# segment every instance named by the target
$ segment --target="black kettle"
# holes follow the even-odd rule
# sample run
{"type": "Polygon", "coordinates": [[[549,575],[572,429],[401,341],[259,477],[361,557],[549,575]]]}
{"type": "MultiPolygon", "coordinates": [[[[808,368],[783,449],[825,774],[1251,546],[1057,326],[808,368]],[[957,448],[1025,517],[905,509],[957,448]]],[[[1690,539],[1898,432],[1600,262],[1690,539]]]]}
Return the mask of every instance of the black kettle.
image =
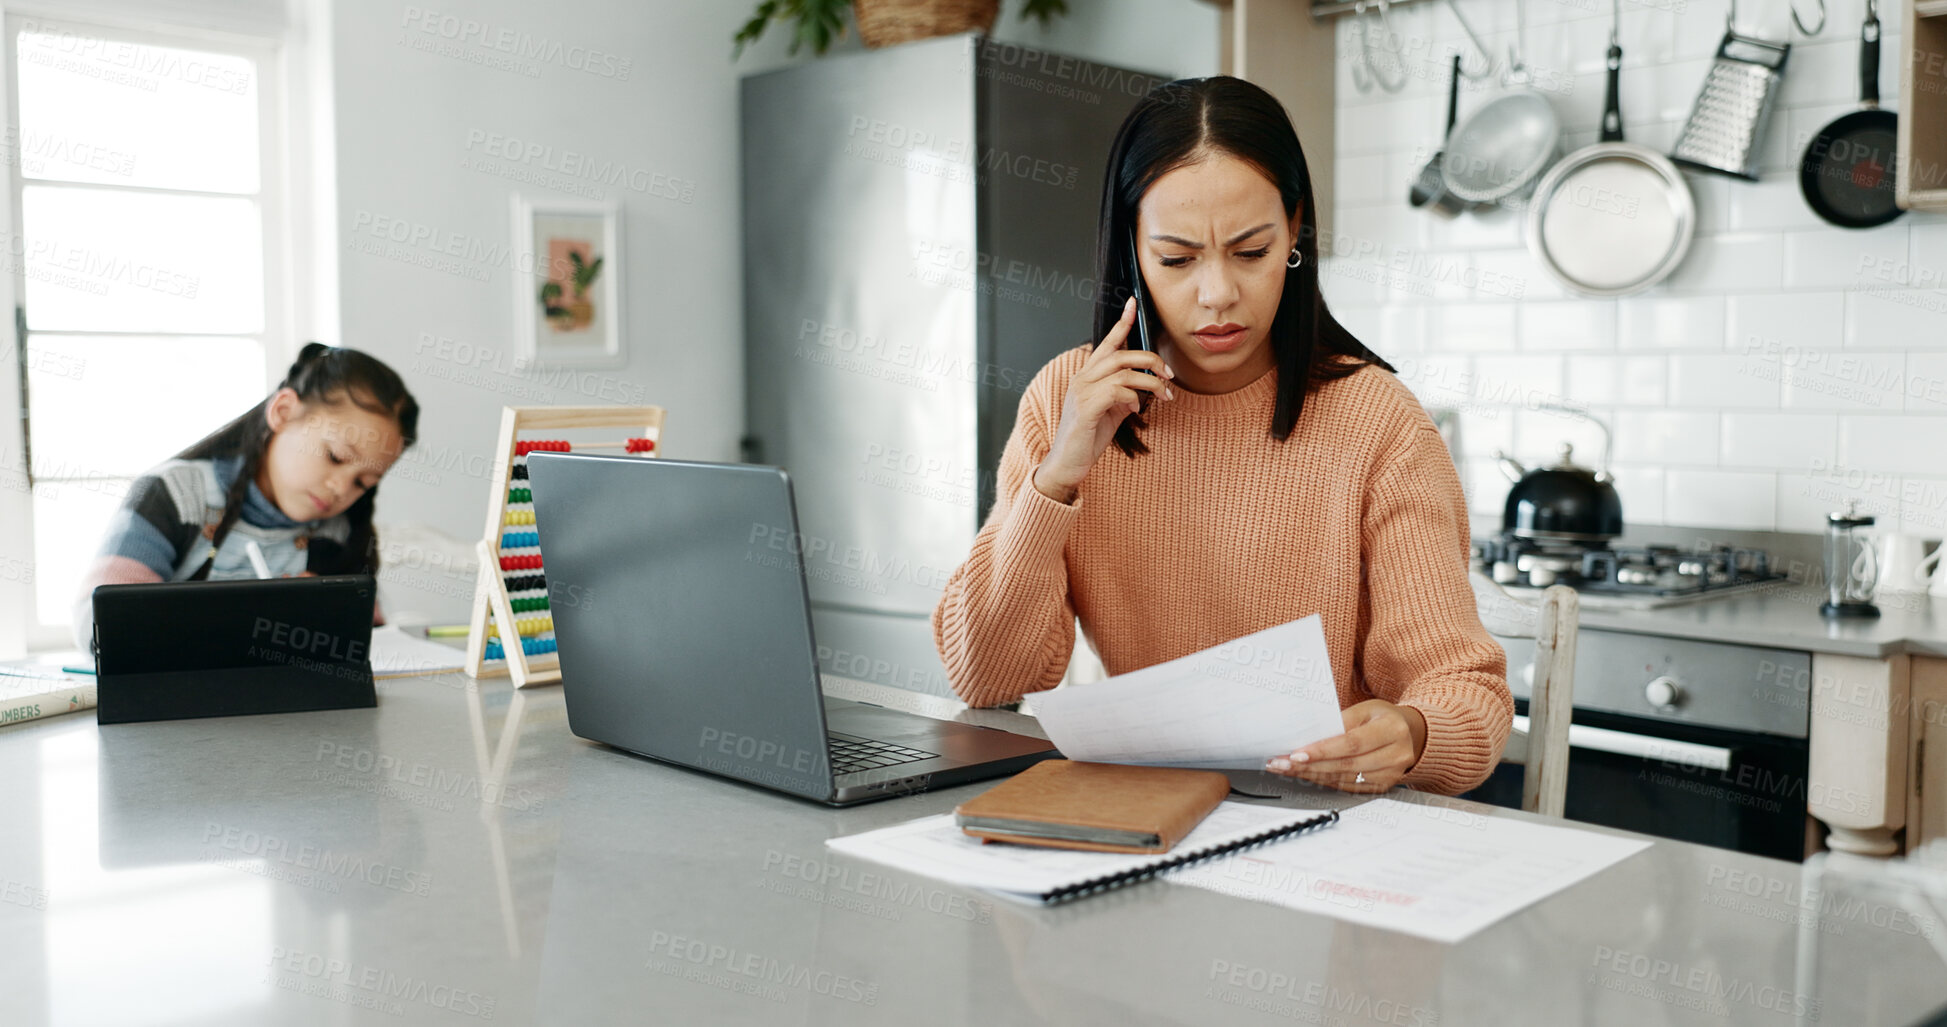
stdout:
{"type": "MultiPolygon", "coordinates": [[[[1529,470],[1503,452],[1494,454],[1513,485],[1504,504],[1503,533],[1542,541],[1605,542],[1619,537],[1623,531],[1622,505],[1608,468],[1606,445],[1602,470],[1593,470],[1574,464],[1572,446],[1564,441],[1556,465],[1529,470]]],[[[1596,424],[1608,439],[1607,426],[1580,411],[1567,410],[1596,424]]]]}

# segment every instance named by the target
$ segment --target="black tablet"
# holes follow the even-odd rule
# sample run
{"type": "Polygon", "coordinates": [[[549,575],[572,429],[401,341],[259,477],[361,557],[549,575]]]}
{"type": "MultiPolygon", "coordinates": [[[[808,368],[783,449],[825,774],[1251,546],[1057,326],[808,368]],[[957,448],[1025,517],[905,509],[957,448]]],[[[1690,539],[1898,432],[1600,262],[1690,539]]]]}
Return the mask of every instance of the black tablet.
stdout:
{"type": "Polygon", "coordinates": [[[102,724],[184,718],[291,712],[377,706],[369,650],[377,584],[370,575],[333,576],[181,582],[99,586],[93,593],[95,657],[98,681],[98,720],[102,724]]]}

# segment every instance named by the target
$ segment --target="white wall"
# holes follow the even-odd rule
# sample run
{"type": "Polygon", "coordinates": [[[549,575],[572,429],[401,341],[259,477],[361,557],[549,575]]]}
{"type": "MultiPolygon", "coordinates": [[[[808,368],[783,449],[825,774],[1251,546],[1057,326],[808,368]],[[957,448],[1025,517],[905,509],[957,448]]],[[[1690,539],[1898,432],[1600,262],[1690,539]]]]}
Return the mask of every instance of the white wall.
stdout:
{"type": "MultiPolygon", "coordinates": [[[[1325,290],[1344,320],[1390,359],[1427,404],[1462,408],[1463,475],[1477,511],[1498,511],[1507,487],[1487,455],[1504,446],[1532,463],[1568,437],[1586,463],[1597,455],[1594,432],[1559,416],[1524,408],[1530,398],[1586,403],[1616,430],[1616,473],[1629,523],[1821,531],[1823,514],[1853,495],[1886,523],[1936,539],[1947,533],[1947,291],[1947,216],[1909,214],[1881,229],[1846,232],[1816,219],[1800,198],[1795,168],[1805,145],[1827,121],[1858,106],[1858,38],[1864,0],[1828,0],[1831,19],[1822,35],[1793,47],[1772,121],[1761,183],[1690,175],[1702,222],[1688,260],[1664,285],[1619,302],[1568,298],[1521,245],[1519,217],[1506,213],[1443,222],[1404,203],[1410,177],[1436,144],[1445,109],[1446,58],[1463,37],[1445,4],[1419,3],[1391,15],[1412,56],[1408,84],[1399,94],[1359,93],[1352,84],[1348,24],[1339,25],[1337,247],[1325,290]]],[[[1724,26],[1725,0],[1624,2],[1622,104],[1627,138],[1667,152],[1687,116],[1724,26]]],[[[1552,94],[1571,149],[1595,141],[1604,88],[1602,63],[1609,27],[1608,3],[1529,0],[1529,64],[1564,87],[1552,94]]],[[[1459,0],[1468,17],[1501,53],[1512,36],[1513,3],[1459,0]]],[[[1889,107],[1898,104],[1898,4],[1881,5],[1886,36],[1880,89],[1889,107]]],[[[1462,117],[1489,95],[1489,86],[1462,91],[1462,117]]],[[[1747,2],[1739,10],[1781,18],[1784,4],[1747,2]]]]}
{"type": "MultiPolygon", "coordinates": [[[[479,534],[487,494],[483,473],[503,404],[605,403],[633,390],[668,409],[667,455],[733,461],[743,426],[737,79],[790,61],[780,27],[733,64],[730,38],[756,3],[599,0],[544,6],[507,0],[409,4],[338,1],[332,19],[341,335],[331,341],[376,353],[405,375],[423,409],[419,451],[387,480],[379,510],[390,544],[413,539],[414,551],[389,555],[396,562],[420,562],[437,542],[423,527],[469,542],[479,534]],[[621,285],[628,321],[626,367],[585,377],[565,388],[513,366],[509,195],[570,196],[563,183],[596,192],[622,205],[626,268],[621,285]],[[574,182],[557,170],[567,151],[626,169],[623,183],[574,182]],[[558,59],[543,62],[493,49],[501,34],[563,43],[558,59]],[[576,69],[584,49],[601,51],[600,74],[576,69]],[[509,160],[510,138],[536,157],[509,160]],[[456,39],[461,29],[441,14],[481,26],[456,39]],[[392,242],[386,231],[420,241],[392,242]]],[[[1151,0],[1113,5],[1086,0],[1051,32],[1006,16],[996,37],[1148,70],[1209,75],[1217,63],[1217,10],[1197,0],[1151,0]]],[[[388,601],[403,612],[453,617],[464,613],[462,598],[434,575],[394,575],[388,582],[388,601]]]]}

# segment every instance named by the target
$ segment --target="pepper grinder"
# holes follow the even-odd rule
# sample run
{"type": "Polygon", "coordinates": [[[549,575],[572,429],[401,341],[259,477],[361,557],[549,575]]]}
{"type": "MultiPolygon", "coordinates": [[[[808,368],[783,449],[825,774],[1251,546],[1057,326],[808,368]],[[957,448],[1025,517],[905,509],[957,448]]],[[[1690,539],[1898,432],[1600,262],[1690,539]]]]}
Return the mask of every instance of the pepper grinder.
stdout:
{"type": "Polygon", "coordinates": [[[1856,513],[1857,500],[1851,500],[1845,511],[1829,513],[1823,551],[1827,598],[1820,608],[1821,615],[1830,618],[1859,617],[1877,617],[1881,613],[1871,600],[1877,585],[1876,557],[1871,540],[1862,530],[1875,525],[1874,515],[1856,513]]]}

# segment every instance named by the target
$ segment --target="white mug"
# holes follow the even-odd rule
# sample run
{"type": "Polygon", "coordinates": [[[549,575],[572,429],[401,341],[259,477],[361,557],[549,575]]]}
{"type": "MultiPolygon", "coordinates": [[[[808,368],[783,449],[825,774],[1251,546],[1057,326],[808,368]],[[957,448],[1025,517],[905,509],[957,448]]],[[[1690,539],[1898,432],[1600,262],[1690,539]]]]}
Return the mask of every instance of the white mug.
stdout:
{"type": "Polygon", "coordinates": [[[1879,542],[1878,563],[1880,574],[1875,594],[1916,593],[1928,592],[1930,586],[1929,578],[1934,569],[1933,564],[1940,558],[1938,549],[1932,556],[1926,553],[1926,540],[1916,535],[1890,532],[1883,535],[1879,542]]]}
{"type": "Polygon", "coordinates": [[[1928,595],[1936,597],[1947,597],[1947,559],[1943,559],[1943,555],[1947,553],[1947,541],[1943,541],[1920,565],[1919,569],[1924,571],[1929,564],[1935,564],[1931,580],[1926,590],[1928,595]]]}

